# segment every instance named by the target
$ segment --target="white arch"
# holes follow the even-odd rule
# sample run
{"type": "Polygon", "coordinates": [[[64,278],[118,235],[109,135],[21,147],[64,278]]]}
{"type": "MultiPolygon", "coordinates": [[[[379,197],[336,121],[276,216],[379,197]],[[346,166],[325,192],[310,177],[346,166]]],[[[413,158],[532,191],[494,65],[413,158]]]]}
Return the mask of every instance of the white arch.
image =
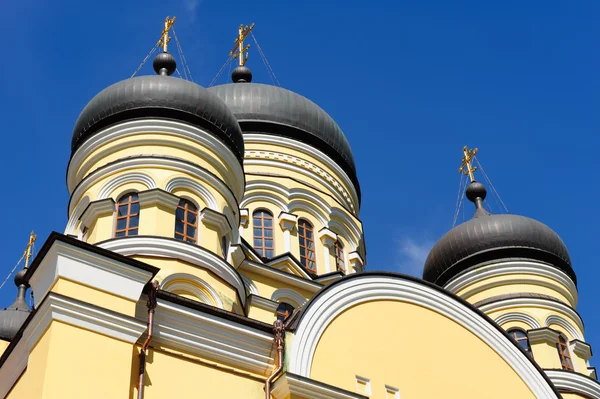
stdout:
{"type": "Polygon", "coordinates": [[[152,189],[156,188],[156,183],[151,177],[146,174],[138,172],[131,172],[116,177],[107,182],[99,192],[97,200],[108,198],[113,191],[118,187],[125,184],[130,183],[140,183],[146,186],[148,189],[152,189]]]}
{"type": "Polygon", "coordinates": [[[254,282],[247,277],[243,275],[241,275],[241,277],[247,290],[248,294],[259,295],[259,292],[254,282]]]}
{"type": "Polygon", "coordinates": [[[171,292],[179,290],[186,291],[197,297],[203,302],[223,309],[223,304],[218,294],[208,283],[196,276],[185,273],[176,273],[168,276],[161,282],[160,288],[167,291],[171,292]],[[202,289],[198,288],[199,285],[202,289]],[[206,292],[202,290],[203,288],[206,292]]]}
{"type": "Polygon", "coordinates": [[[83,212],[88,206],[91,202],[89,197],[87,195],[81,199],[73,211],[65,229],[65,234],[75,235],[78,233],[74,230],[83,212]]]}
{"type": "Polygon", "coordinates": [[[290,352],[288,368],[289,372],[310,378],[313,359],[317,345],[325,330],[341,313],[354,306],[374,300],[391,300],[414,304],[443,315],[477,336],[504,359],[509,366],[519,375],[537,398],[556,398],[555,392],[536,367],[498,328],[464,304],[441,291],[417,281],[397,276],[369,275],[362,274],[325,288],[306,309],[299,322],[290,352]]]}
{"type": "Polygon", "coordinates": [[[165,191],[172,193],[175,189],[180,188],[185,188],[190,190],[199,195],[199,196],[207,205],[209,209],[219,212],[220,211],[215,197],[207,188],[200,184],[198,182],[186,177],[177,177],[170,180],[165,187],[165,191]]]}
{"type": "Polygon", "coordinates": [[[531,316],[524,313],[518,312],[510,312],[500,316],[494,320],[497,324],[501,326],[506,323],[515,321],[524,323],[528,325],[530,329],[534,329],[541,328],[541,326],[537,320],[531,316]]]}
{"type": "Polygon", "coordinates": [[[295,200],[289,203],[289,212],[294,213],[298,210],[304,211],[312,216],[317,219],[322,226],[327,226],[328,222],[327,215],[321,211],[311,203],[301,200],[295,200]]]}
{"type": "Polygon", "coordinates": [[[258,193],[247,194],[240,205],[240,208],[248,208],[250,203],[258,201],[262,201],[270,203],[274,205],[282,211],[284,212],[288,212],[288,206],[280,199],[276,196],[263,192],[258,193]]]}
{"type": "Polygon", "coordinates": [[[273,292],[271,296],[271,300],[278,302],[287,302],[296,308],[303,306],[307,301],[302,295],[295,291],[287,288],[280,288],[273,292]]]}
{"type": "Polygon", "coordinates": [[[552,324],[558,325],[566,330],[573,338],[578,339],[583,341],[584,339],[583,337],[577,330],[569,321],[562,317],[557,315],[552,315],[547,317],[546,321],[546,325],[548,328],[552,324]]]}

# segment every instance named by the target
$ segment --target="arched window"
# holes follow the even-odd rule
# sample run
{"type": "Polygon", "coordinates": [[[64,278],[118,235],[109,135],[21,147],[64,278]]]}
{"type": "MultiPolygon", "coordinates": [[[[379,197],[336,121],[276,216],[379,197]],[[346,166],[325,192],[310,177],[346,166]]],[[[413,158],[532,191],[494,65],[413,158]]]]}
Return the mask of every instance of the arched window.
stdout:
{"type": "Polygon", "coordinates": [[[558,341],[556,345],[559,356],[563,370],[567,370],[574,371],[574,368],[570,354],[567,341],[562,335],[559,335],[558,341]]]}
{"type": "Polygon", "coordinates": [[[519,329],[510,329],[509,331],[508,329],[508,333],[530,357],[532,354],[527,334],[523,331],[519,329]]]}
{"type": "Polygon", "coordinates": [[[343,245],[341,241],[337,240],[334,245],[336,262],[336,270],[345,273],[346,269],[345,266],[344,249],[343,245]]]}
{"type": "Polygon", "coordinates": [[[273,227],[273,215],[269,212],[265,210],[256,210],[253,214],[253,241],[254,249],[262,256],[268,258],[272,258],[274,254],[273,227]]]}
{"type": "Polygon", "coordinates": [[[115,237],[135,236],[138,235],[139,218],[140,210],[139,198],[137,193],[129,193],[124,195],[118,200],[117,207],[117,214],[115,226],[115,237]]]}
{"type": "Polygon", "coordinates": [[[303,266],[312,271],[316,272],[316,263],[314,239],[314,230],[312,225],[307,221],[301,218],[298,223],[298,232],[300,252],[300,259],[303,266]]]}
{"type": "Polygon", "coordinates": [[[276,312],[277,319],[284,321],[292,314],[294,310],[293,306],[287,303],[283,302],[281,302],[278,306],[276,312]]]}
{"type": "Polygon", "coordinates": [[[197,243],[198,217],[198,209],[191,201],[181,198],[176,211],[175,231],[174,236],[176,239],[192,243],[197,243]]]}

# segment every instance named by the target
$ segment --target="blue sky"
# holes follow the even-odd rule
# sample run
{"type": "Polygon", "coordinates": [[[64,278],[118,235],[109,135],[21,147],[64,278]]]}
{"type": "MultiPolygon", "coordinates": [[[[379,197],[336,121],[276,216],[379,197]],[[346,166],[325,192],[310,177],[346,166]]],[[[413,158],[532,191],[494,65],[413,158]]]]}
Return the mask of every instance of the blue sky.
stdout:
{"type": "MultiPolygon", "coordinates": [[[[369,269],[418,274],[430,246],[452,226],[459,180],[458,170],[463,145],[480,148],[479,158],[510,212],[536,218],[556,230],[567,244],[579,279],[580,303],[578,308],[586,324],[586,341],[600,344],[600,317],[597,311],[599,271],[597,198],[600,192],[595,175],[599,169],[600,87],[599,27],[600,5],[597,1],[373,1],[369,2],[320,0],[247,2],[235,0],[125,1],[106,0],[102,2],[23,0],[0,4],[4,26],[3,45],[4,67],[0,79],[3,152],[0,161],[6,183],[0,203],[5,212],[4,228],[0,230],[1,280],[20,257],[31,228],[39,234],[38,248],[52,230],[64,231],[68,196],[65,181],[72,129],[79,112],[92,97],[107,85],[129,77],[157,40],[166,15],[177,15],[176,30],[196,83],[208,85],[225,60],[240,23],[256,23],[255,35],[282,85],[315,101],[336,119],[353,147],[363,194],[361,217],[365,225],[369,269]]],[[[271,83],[254,45],[248,63],[257,82],[271,83]]],[[[12,283],[0,290],[0,303],[9,304],[15,293],[12,283]]],[[[140,73],[152,73],[148,64],[140,73]]],[[[218,83],[228,80],[227,70],[218,83]]],[[[464,218],[472,213],[469,205],[464,218]]]]}

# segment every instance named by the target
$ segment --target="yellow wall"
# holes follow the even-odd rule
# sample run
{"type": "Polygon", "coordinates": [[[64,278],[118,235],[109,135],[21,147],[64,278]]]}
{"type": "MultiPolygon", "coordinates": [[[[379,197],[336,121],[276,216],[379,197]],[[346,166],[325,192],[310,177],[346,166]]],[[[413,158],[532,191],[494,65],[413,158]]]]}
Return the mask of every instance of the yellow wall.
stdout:
{"type": "Polygon", "coordinates": [[[370,379],[373,399],[385,399],[385,384],[398,388],[402,398],[436,398],[477,399],[534,398],[533,394],[521,379],[494,350],[470,332],[442,315],[408,303],[387,301],[373,301],[350,308],[340,315],[327,327],[316,348],[310,377],[356,393],[356,375],[370,379]],[[501,390],[498,384],[501,380],[501,390]]]}

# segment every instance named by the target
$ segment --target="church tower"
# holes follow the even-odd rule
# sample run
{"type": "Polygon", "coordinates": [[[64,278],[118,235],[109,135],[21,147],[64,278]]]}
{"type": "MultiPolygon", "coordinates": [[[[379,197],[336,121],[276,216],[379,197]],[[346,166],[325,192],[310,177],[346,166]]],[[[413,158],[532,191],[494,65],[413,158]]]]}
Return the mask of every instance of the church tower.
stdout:
{"type": "MultiPolygon", "coordinates": [[[[472,161],[475,151],[464,149],[463,167],[472,180],[466,189],[466,198],[475,205],[475,213],[472,219],[452,229],[437,242],[427,258],[424,268],[423,279],[438,285],[470,302],[502,327],[543,368],[573,371],[595,378],[595,369],[590,366],[591,346],[585,342],[583,321],[575,309],[577,304],[577,280],[566,245],[552,228],[530,218],[509,214],[490,214],[484,207],[486,188],[474,179],[472,161]]],[[[552,370],[547,373],[552,379],[552,370]]]]}

